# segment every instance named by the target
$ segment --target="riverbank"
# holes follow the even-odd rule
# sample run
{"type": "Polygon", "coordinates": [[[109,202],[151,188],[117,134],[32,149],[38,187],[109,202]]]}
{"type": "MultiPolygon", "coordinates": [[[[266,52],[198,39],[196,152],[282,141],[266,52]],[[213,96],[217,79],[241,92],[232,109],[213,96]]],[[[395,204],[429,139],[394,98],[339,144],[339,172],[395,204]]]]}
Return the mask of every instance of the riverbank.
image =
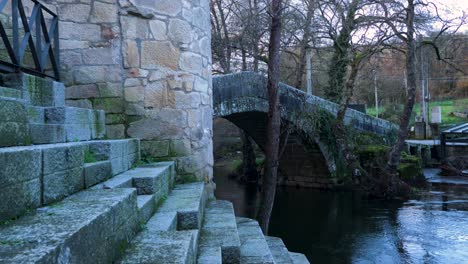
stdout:
{"type": "MultiPolygon", "coordinates": [[[[406,202],[398,201],[369,200],[356,192],[330,191],[305,188],[279,187],[271,220],[270,235],[281,236],[290,250],[303,253],[314,263],[462,263],[468,259],[468,232],[468,189],[448,186],[432,186],[432,190],[418,193],[406,202]]],[[[248,217],[254,217],[259,204],[259,191],[256,186],[241,183],[226,176],[226,167],[215,166],[216,197],[233,202],[236,215],[248,217]]]]}

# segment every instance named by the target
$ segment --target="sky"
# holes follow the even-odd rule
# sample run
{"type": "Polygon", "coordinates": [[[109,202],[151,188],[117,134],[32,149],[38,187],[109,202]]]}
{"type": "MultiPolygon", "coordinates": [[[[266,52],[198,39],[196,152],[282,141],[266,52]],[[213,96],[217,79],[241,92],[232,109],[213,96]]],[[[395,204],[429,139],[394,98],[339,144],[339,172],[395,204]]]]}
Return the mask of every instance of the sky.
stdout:
{"type": "MultiPolygon", "coordinates": [[[[459,17],[463,15],[463,12],[468,15],[468,0],[433,0],[433,2],[437,4],[439,10],[444,16],[445,17],[459,17]]],[[[462,32],[468,33],[468,23],[464,22],[466,23],[460,28],[461,33],[462,32]]]]}

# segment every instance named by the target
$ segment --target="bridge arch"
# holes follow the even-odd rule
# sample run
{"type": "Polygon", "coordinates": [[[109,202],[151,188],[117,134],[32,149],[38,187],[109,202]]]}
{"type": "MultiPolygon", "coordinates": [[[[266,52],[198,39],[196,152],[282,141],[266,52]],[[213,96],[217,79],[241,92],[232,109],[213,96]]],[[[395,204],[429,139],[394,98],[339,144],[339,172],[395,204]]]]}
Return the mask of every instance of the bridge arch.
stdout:
{"type": "MultiPolygon", "coordinates": [[[[336,171],[336,163],[333,155],[327,146],[316,134],[313,125],[306,116],[317,109],[324,110],[331,114],[336,116],[338,105],[318,97],[307,94],[280,82],[279,90],[281,106],[282,134],[286,136],[285,130],[291,131],[286,142],[284,137],[282,141],[287,143],[280,148],[285,148],[280,160],[280,171],[283,183],[289,185],[297,185],[328,188],[337,185],[336,178],[331,177],[336,171]]],[[[214,117],[222,117],[233,123],[248,133],[260,147],[264,149],[265,141],[268,108],[267,89],[267,80],[264,76],[251,72],[244,72],[232,74],[213,77],[213,101],[214,117]]],[[[382,135],[388,133],[396,128],[393,124],[384,120],[371,117],[351,109],[345,115],[345,123],[352,125],[354,128],[382,135]]]]}

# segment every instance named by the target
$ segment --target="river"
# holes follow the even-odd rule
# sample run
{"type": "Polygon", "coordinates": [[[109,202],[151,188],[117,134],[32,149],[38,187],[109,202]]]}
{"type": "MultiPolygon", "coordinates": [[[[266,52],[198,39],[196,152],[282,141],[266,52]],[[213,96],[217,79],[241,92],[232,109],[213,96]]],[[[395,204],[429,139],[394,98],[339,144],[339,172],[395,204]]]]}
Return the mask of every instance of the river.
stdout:
{"type": "MultiPolygon", "coordinates": [[[[351,192],[339,192],[279,186],[268,234],[282,238],[289,250],[304,253],[311,263],[458,263],[468,263],[468,190],[448,187],[433,188],[432,192],[422,194],[411,200],[404,202],[393,202],[363,199],[361,195],[351,192]]],[[[233,202],[237,216],[254,218],[259,200],[259,193],[256,187],[243,184],[227,177],[228,173],[225,167],[215,167],[216,197],[233,202]]]]}

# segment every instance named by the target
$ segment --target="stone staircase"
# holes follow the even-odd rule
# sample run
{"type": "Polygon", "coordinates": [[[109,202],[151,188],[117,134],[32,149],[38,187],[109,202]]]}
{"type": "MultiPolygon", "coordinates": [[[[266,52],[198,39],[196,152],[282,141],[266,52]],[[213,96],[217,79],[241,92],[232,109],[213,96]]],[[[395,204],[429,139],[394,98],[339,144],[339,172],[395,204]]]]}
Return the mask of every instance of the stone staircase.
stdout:
{"type": "Polygon", "coordinates": [[[289,252],[279,238],[264,237],[257,223],[253,220],[235,217],[231,202],[212,200],[203,182],[175,184],[176,175],[174,162],[162,162],[143,164],[140,160],[140,143],[138,139],[104,140],[104,112],[64,106],[63,85],[29,76],[21,75],[1,79],[5,87],[0,87],[0,230],[0,263],[309,263],[303,255],[289,252]]]}

